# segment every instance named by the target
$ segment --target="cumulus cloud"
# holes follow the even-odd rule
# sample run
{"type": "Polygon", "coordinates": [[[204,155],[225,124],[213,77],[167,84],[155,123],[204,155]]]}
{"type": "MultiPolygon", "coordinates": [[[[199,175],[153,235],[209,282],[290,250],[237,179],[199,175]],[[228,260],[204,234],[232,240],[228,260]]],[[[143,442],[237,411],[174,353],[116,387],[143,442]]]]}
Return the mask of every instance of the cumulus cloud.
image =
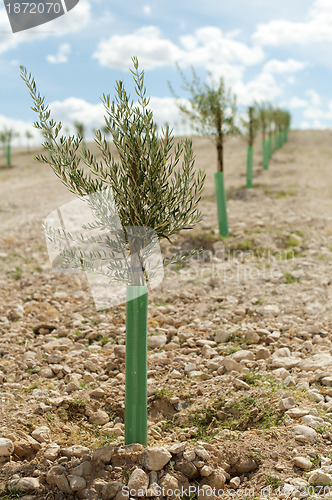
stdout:
{"type": "Polygon", "coordinates": [[[144,68],[149,69],[172,65],[177,62],[183,66],[193,65],[204,67],[215,64],[226,64],[233,63],[247,66],[260,63],[264,58],[263,50],[257,46],[250,47],[232,37],[227,37],[218,27],[205,27],[198,29],[191,35],[181,36],[179,45],[164,37],[156,26],[145,26],[128,35],[113,35],[109,38],[100,42],[93,56],[103,66],[124,70],[128,70],[131,64],[131,56],[135,53],[144,68]]]}
{"type": "Polygon", "coordinates": [[[277,59],[272,59],[266,63],[263,67],[263,72],[270,73],[281,74],[290,73],[294,73],[304,69],[308,66],[308,62],[303,62],[292,59],[289,59],[285,61],[275,60],[277,59]]]}
{"type": "Polygon", "coordinates": [[[23,43],[28,43],[43,39],[50,37],[59,37],[76,32],[83,29],[87,24],[90,18],[90,13],[91,7],[88,0],[81,0],[77,6],[72,10],[47,24],[48,29],[45,29],[45,24],[28,30],[12,34],[10,24],[6,12],[4,8],[0,9],[0,31],[2,35],[0,39],[0,54],[15,48],[23,43]]]}
{"type": "Polygon", "coordinates": [[[54,55],[47,55],[46,58],[49,63],[54,64],[64,63],[68,61],[68,56],[71,52],[71,48],[69,43],[64,43],[59,46],[58,52],[54,55]]]}
{"type": "Polygon", "coordinates": [[[253,40],[258,44],[264,46],[264,45],[277,46],[292,44],[298,44],[302,45],[310,43],[332,41],[332,32],[331,28],[332,18],[332,2],[329,0],[315,0],[307,15],[307,19],[302,22],[294,22],[282,19],[278,20],[274,20],[267,23],[259,25],[253,36],[253,40]]]}
{"type": "Polygon", "coordinates": [[[309,102],[304,99],[299,98],[295,96],[290,99],[287,105],[291,108],[303,108],[307,106],[309,102]]]}
{"type": "MultiPolygon", "coordinates": [[[[52,101],[49,106],[52,112],[52,116],[55,120],[60,121],[66,126],[73,130],[71,126],[75,121],[83,123],[89,131],[97,127],[104,126],[104,107],[102,103],[93,104],[81,98],[70,97],[62,101],[52,101]]],[[[92,136],[92,133],[87,134],[92,136]]]]}
{"type": "Polygon", "coordinates": [[[319,107],[321,104],[321,97],[315,90],[311,89],[310,89],[306,91],[305,94],[310,100],[311,105],[315,107],[319,107]]]}

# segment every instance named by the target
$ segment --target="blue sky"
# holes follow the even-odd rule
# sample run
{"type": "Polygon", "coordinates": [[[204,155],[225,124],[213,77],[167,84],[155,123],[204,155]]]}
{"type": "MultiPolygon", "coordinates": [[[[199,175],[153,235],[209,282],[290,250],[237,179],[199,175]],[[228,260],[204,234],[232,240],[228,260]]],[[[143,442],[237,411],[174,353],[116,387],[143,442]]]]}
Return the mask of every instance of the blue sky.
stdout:
{"type": "Polygon", "coordinates": [[[88,131],[103,124],[103,108],[99,98],[104,93],[114,94],[114,81],[123,79],[128,89],[132,88],[129,70],[131,56],[138,56],[142,69],[146,71],[146,83],[157,122],[162,125],[167,121],[180,133],[185,130],[177,110],[176,103],[167,86],[168,79],[181,97],[181,83],[175,67],[175,61],[187,72],[192,64],[203,79],[210,72],[216,77],[223,76],[238,98],[241,111],[255,100],[265,100],[289,109],[293,117],[293,126],[297,128],[324,128],[332,126],[332,57],[332,0],[281,0],[277,3],[260,0],[235,0],[231,2],[174,0],[129,0],[122,2],[95,0],[80,0],[78,6],[65,15],[40,27],[12,35],[4,7],[0,9],[0,81],[1,88],[0,127],[11,126],[22,132],[30,127],[35,117],[30,109],[31,99],[19,75],[18,65],[23,64],[35,76],[39,90],[50,104],[56,118],[69,125],[75,120],[85,122],[88,131]]]}

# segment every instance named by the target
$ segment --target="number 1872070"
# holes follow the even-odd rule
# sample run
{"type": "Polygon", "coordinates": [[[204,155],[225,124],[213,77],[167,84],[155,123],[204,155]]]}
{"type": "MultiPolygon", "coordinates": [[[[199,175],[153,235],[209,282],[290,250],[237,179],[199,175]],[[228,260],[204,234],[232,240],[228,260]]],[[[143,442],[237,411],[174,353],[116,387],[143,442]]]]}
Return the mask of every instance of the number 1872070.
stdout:
{"type": "Polygon", "coordinates": [[[7,12],[10,14],[19,14],[23,13],[30,14],[48,14],[52,13],[59,14],[62,8],[61,2],[58,3],[54,2],[39,3],[33,2],[17,2],[13,4],[8,3],[6,6],[7,12]]]}

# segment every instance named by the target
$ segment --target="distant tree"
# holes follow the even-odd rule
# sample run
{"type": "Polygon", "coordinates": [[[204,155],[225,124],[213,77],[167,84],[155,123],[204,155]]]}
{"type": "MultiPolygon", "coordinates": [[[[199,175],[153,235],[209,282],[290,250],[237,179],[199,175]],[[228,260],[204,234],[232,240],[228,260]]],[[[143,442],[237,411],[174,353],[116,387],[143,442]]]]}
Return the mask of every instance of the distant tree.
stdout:
{"type": "Polygon", "coordinates": [[[262,133],[262,151],[263,169],[266,170],[268,169],[270,156],[270,146],[268,134],[269,124],[269,105],[266,103],[262,103],[258,105],[258,110],[259,116],[260,126],[262,133]]]}
{"type": "Polygon", "coordinates": [[[254,143],[260,128],[259,111],[256,107],[250,106],[248,109],[248,114],[246,119],[242,119],[242,123],[245,129],[247,138],[248,145],[247,156],[247,165],[246,188],[252,188],[253,163],[254,143]]]}
{"type": "Polygon", "coordinates": [[[7,166],[11,166],[11,144],[13,139],[19,136],[19,133],[14,131],[13,129],[8,129],[4,127],[0,134],[0,140],[3,145],[4,155],[6,156],[7,166]]]}
{"type": "MultiPolygon", "coordinates": [[[[192,77],[189,81],[182,70],[178,67],[179,72],[182,78],[183,88],[189,95],[188,104],[179,103],[179,109],[189,119],[194,130],[201,135],[207,135],[213,138],[217,152],[217,172],[215,176],[216,196],[217,200],[219,229],[220,235],[225,237],[229,235],[225,188],[224,183],[224,142],[226,137],[230,135],[239,134],[240,130],[236,125],[237,112],[236,97],[232,94],[231,90],[226,88],[225,82],[222,77],[216,81],[210,76],[209,83],[201,83],[200,79],[192,67],[192,77]]],[[[175,94],[171,85],[169,84],[172,93],[175,94]]]]}
{"type": "Polygon", "coordinates": [[[82,143],[83,149],[86,149],[85,136],[85,125],[81,122],[75,121],[74,124],[74,126],[76,130],[77,135],[82,138],[82,143]]]}
{"type": "Polygon", "coordinates": [[[25,134],[27,141],[27,151],[28,153],[31,149],[30,141],[33,139],[33,135],[28,129],[25,133],[25,134]]]}

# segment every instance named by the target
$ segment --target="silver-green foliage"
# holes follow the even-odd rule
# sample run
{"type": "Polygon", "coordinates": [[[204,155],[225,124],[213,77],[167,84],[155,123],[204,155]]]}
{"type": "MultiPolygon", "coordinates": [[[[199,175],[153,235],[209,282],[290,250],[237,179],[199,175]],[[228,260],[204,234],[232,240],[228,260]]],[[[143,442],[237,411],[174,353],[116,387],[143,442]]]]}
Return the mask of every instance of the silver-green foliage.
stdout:
{"type": "Polygon", "coordinates": [[[179,72],[182,78],[183,85],[183,89],[189,93],[188,105],[184,104],[179,101],[179,108],[182,113],[190,119],[191,125],[198,134],[214,136],[218,153],[218,170],[223,171],[223,146],[225,136],[239,134],[240,131],[236,124],[237,116],[237,111],[236,98],[226,86],[224,79],[222,77],[215,81],[210,74],[210,79],[209,83],[202,83],[199,78],[194,69],[192,67],[192,79],[188,80],[182,70],[178,67],[179,72]]]}
{"type": "MultiPolygon", "coordinates": [[[[109,189],[113,194],[116,210],[123,227],[144,227],[153,229],[158,237],[168,239],[181,230],[191,228],[202,218],[198,206],[203,188],[205,173],[194,169],[194,156],[191,141],[187,139],[175,142],[167,125],[159,137],[157,125],[154,121],[144,83],[144,72],[139,71],[137,58],[133,58],[134,68],[131,72],[134,80],[137,103],[132,100],[121,81],[116,82],[116,94],[114,99],[104,94],[102,99],[105,109],[105,123],[118,154],[119,160],[114,158],[104,134],[99,129],[95,133],[95,142],[101,154],[101,159],[97,159],[88,148],[80,148],[82,135],[68,137],[61,135],[62,125],[51,118],[51,111],[38,91],[34,78],[21,66],[21,76],[28,87],[34,104],[32,108],[38,115],[39,120],[33,125],[41,130],[45,139],[43,146],[50,154],[38,154],[36,159],[50,166],[69,191],[81,197],[109,189]]],[[[102,229],[115,229],[107,226],[107,220],[100,212],[98,223],[102,229]]],[[[81,253],[81,262],[85,259],[87,268],[91,269],[91,260],[81,253]]],[[[128,253],[134,253],[138,249],[131,249],[125,229],[125,235],[128,253]]]]}

